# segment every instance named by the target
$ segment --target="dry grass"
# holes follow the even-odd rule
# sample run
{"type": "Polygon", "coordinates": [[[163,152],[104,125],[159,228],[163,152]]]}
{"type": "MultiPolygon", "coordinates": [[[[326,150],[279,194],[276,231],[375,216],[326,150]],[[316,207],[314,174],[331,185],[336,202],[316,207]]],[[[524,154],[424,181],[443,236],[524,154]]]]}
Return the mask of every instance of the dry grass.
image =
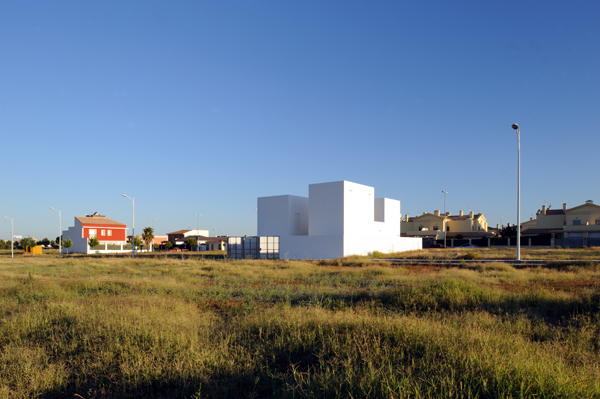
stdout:
{"type": "Polygon", "coordinates": [[[357,257],[331,262],[281,261],[220,261],[168,259],[45,258],[19,257],[0,259],[0,398],[59,398],[79,395],[87,399],[120,397],[285,398],[389,397],[394,398],[459,397],[470,398],[525,397],[600,398],[600,271],[576,264],[569,267],[517,269],[503,262],[447,267],[410,266],[396,267],[357,257]]]}

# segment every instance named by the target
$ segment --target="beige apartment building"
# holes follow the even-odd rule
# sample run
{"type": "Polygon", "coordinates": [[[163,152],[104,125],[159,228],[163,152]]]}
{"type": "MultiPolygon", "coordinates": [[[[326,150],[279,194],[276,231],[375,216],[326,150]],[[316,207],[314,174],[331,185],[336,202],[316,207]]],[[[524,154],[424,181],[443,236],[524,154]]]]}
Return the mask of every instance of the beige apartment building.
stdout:
{"type": "Polygon", "coordinates": [[[448,212],[442,215],[439,210],[435,210],[433,214],[425,212],[421,216],[411,217],[406,214],[401,223],[401,232],[403,236],[420,237],[437,240],[450,239],[460,237],[467,239],[473,239],[486,238],[495,235],[488,231],[488,225],[485,217],[482,213],[476,214],[472,212],[466,214],[461,210],[458,215],[452,215],[448,212]]]}
{"type": "Polygon", "coordinates": [[[588,246],[596,246],[600,245],[600,206],[594,204],[592,200],[588,200],[582,205],[568,209],[566,202],[561,210],[547,209],[545,205],[536,213],[535,224],[522,230],[522,235],[529,236],[544,234],[552,234],[555,240],[553,244],[572,247],[587,245],[588,246]]]}

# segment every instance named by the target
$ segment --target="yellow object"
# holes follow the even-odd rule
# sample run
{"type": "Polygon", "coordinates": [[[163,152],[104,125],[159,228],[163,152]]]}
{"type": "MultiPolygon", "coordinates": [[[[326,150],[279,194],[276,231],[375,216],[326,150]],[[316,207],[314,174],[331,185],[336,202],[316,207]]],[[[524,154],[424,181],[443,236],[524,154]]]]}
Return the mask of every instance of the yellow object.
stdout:
{"type": "Polygon", "coordinates": [[[33,255],[42,255],[42,248],[41,246],[37,246],[33,247],[27,246],[26,248],[26,252],[30,253],[33,255]]]}

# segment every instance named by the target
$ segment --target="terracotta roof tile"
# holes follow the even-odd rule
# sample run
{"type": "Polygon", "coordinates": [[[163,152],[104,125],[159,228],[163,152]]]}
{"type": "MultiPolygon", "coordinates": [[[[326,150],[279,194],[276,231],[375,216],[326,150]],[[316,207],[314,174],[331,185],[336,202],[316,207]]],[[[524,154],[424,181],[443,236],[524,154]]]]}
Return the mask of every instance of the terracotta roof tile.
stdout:
{"type": "Polygon", "coordinates": [[[173,232],[167,233],[169,235],[183,234],[187,232],[192,231],[188,229],[189,230],[181,230],[173,232]]]}
{"type": "Polygon", "coordinates": [[[85,216],[87,217],[74,217],[83,224],[88,224],[109,225],[118,225],[127,226],[123,223],[122,223],[109,219],[105,218],[107,217],[100,216],[89,217],[85,216]]]}

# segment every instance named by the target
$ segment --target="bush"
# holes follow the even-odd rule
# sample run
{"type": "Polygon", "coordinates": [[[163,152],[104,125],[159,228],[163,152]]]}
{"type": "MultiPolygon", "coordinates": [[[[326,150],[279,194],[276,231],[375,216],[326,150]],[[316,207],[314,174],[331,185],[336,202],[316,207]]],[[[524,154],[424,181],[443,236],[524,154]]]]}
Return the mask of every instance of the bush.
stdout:
{"type": "Polygon", "coordinates": [[[374,258],[380,259],[385,257],[385,254],[379,251],[373,251],[371,257],[374,258]]]}
{"type": "Polygon", "coordinates": [[[477,252],[469,252],[463,256],[463,259],[468,260],[476,260],[480,258],[480,254],[477,252]]]}

